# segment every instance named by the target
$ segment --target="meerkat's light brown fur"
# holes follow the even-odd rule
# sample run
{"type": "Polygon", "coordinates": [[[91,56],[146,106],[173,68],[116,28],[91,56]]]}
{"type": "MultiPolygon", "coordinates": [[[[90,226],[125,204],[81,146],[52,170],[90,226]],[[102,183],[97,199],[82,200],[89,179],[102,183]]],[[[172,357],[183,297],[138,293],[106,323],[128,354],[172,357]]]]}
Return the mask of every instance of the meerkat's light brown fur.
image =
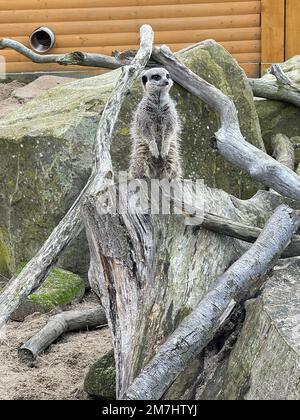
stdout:
{"type": "Polygon", "coordinates": [[[175,179],[180,179],[182,175],[179,142],[180,125],[174,101],[170,98],[169,93],[173,83],[167,71],[162,68],[153,68],[143,73],[142,81],[144,89],[144,95],[135,112],[131,129],[131,134],[133,145],[129,172],[131,177],[136,179],[149,178],[161,179],[166,178],[170,180],[175,179]]]}

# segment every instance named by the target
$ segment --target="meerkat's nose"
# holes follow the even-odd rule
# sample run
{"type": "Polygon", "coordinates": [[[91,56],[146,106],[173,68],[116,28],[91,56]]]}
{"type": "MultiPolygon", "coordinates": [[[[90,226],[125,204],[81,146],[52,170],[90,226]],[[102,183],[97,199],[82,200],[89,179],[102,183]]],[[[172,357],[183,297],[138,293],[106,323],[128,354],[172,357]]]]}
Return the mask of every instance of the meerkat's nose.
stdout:
{"type": "Polygon", "coordinates": [[[166,86],[170,84],[169,83],[168,80],[166,80],[162,83],[166,86]]]}

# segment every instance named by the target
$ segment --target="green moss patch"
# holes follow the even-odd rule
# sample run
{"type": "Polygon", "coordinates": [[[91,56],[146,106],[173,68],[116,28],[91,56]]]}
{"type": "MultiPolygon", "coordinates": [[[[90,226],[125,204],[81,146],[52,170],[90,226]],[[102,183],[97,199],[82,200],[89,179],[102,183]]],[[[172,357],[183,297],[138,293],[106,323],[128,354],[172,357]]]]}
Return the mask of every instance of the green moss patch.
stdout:
{"type": "Polygon", "coordinates": [[[84,386],[84,390],[90,395],[95,398],[102,399],[106,399],[111,400],[116,399],[116,372],[114,356],[113,350],[104,356],[94,364],[90,368],[88,373],[85,379],[84,386]]]}
{"type": "MultiPolygon", "coordinates": [[[[50,273],[40,288],[39,288],[27,298],[13,314],[12,319],[20,321],[24,320],[25,317],[35,312],[47,313],[57,308],[62,308],[76,300],[80,300],[84,296],[85,290],[85,282],[77,275],[68,271],[56,268],[55,268],[50,271],[50,273]]],[[[16,273],[17,274],[21,271],[25,264],[23,263],[18,266],[16,273]]]]}
{"type": "Polygon", "coordinates": [[[15,269],[15,262],[13,249],[10,243],[8,235],[5,229],[0,227],[0,275],[4,276],[9,278],[11,276],[15,269]]]}

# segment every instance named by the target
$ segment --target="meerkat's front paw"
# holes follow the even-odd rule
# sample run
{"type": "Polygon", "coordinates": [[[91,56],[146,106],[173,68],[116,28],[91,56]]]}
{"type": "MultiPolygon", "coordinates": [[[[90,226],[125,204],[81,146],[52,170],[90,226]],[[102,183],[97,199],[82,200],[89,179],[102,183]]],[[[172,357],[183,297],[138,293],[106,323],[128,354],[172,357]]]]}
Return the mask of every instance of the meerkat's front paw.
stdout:
{"type": "Polygon", "coordinates": [[[154,141],[152,141],[149,146],[149,149],[151,154],[154,158],[158,159],[160,154],[159,155],[159,151],[157,145],[154,141]]]}
{"type": "Polygon", "coordinates": [[[157,148],[155,150],[155,148],[151,150],[151,155],[156,159],[158,159],[160,156],[159,152],[157,148]]]}
{"type": "Polygon", "coordinates": [[[163,150],[161,152],[161,158],[164,160],[166,160],[168,156],[168,152],[163,150]]]}

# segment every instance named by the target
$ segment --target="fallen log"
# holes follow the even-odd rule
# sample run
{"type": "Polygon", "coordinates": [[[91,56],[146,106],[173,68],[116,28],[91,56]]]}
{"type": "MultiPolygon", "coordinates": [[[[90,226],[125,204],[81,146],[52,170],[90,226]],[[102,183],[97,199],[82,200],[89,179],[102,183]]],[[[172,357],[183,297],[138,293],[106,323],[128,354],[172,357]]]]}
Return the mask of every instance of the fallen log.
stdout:
{"type": "Polygon", "coordinates": [[[52,63],[56,63],[62,65],[75,65],[84,66],[101,67],[113,69],[118,68],[123,65],[117,58],[105,55],[79,52],[75,51],[70,53],[64,54],[45,54],[43,55],[36,53],[21,43],[17,41],[10,39],[6,38],[2,38],[0,41],[0,49],[10,48],[18,52],[31,60],[32,62],[41,64],[52,63]]]}
{"type": "Polygon", "coordinates": [[[51,317],[45,326],[36,334],[18,349],[18,356],[21,361],[27,363],[32,363],[38,355],[45,351],[51,344],[63,334],[67,332],[91,329],[108,324],[107,323],[105,313],[101,307],[97,307],[89,310],[63,312],[51,317]]]}
{"type": "Polygon", "coordinates": [[[159,400],[177,377],[193,359],[209,342],[215,333],[226,319],[236,304],[246,297],[249,289],[260,287],[263,276],[273,267],[300,224],[300,217],[299,212],[291,210],[287,205],[282,205],[275,212],[268,222],[254,245],[222,275],[217,279],[213,287],[201,301],[191,315],[187,316],[169,338],[162,344],[154,357],[133,382],[122,398],[132,400],[159,400]]]}

